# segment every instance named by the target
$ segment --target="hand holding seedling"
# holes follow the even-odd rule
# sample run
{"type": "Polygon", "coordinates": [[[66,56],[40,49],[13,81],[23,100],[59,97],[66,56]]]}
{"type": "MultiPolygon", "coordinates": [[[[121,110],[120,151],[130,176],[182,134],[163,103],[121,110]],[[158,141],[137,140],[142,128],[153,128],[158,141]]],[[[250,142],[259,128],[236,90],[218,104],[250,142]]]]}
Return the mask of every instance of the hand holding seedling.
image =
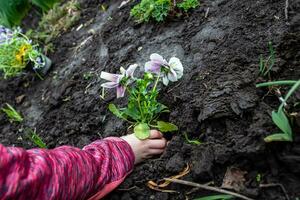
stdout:
{"type": "Polygon", "coordinates": [[[142,139],[147,139],[150,134],[150,128],[156,128],[163,132],[174,131],[179,130],[177,126],[171,123],[157,120],[162,112],[169,112],[168,107],[156,101],[159,93],[158,85],[161,81],[166,87],[169,83],[169,81],[174,82],[178,81],[183,75],[183,68],[182,64],[178,58],[172,57],[168,63],[161,55],[155,53],[150,56],[150,61],[145,64],[145,71],[142,78],[135,78],[133,75],[137,65],[130,65],[126,71],[122,66],[120,70],[121,74],[113,74],[105,72],[101,72],[101,78],[110,81],[100,85],[104,88],[116,88],[117,98],[123,97],[126,91],[129,94],[127,107],[118,109],[114,104],[109,104],[109,110],[118,117],[134,125],[134,133],[137,138],[142,139]]]}

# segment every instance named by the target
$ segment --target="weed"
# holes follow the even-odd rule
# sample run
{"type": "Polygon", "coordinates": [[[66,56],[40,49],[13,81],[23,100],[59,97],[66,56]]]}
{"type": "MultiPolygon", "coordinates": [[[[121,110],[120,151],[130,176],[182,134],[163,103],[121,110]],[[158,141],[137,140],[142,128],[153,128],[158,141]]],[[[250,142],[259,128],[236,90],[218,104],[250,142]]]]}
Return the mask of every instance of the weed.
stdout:
{"type": "Polygon", "coordinates": [[[94,74],[94,72],[90,71],[89,72],[85,72],[83,75],[83,79],[86,80],[91,80],[89,79],[93,78],[94,74]]]}
{"type": "Polygon", "coordinates": [[[188,137],[187,133],[184,133],[185,140],[189,143],[191,144],[198,145],[199,145],[203,143],[198,140],[190,140],[188,137]]]}
{"type": "Polygon", "coordinates": [[[175,2],[177,1],[169,0],[142,0],[141,2],[132,8],[130,15],[134,17],[137,22],[147,22],[151,20],[156,20],[154,21],[160,22],[164,20],[171,13],[177,13],[177,16],[181,11],[186,12],[190,10],[190,9],[198,7],[200,5],[199,0],[184,0],[178,3],[175,2]]]}
{"type": "Polygon", "coordinates": [[[6,103],[6,108],[2,108],[1,110],[6,114],[9,119],[9,120],[11,123],[14,122],[22,122],[23,120],[22,116],[20,116],[22,115],[18,113],[10,104],[6,103]]]}
{"type": "Polygon", "coordinates": [[[260,73],[263,77],[264,76],[268,75],[270,71],[273,67],[275,63],[275,52],[273,48],[272,42],[270,42],[268,43],[269,51],[270,55],[266,58],[268,59],[264,59],[262,55],[260,55],[259,68],[260,73]]]}
{"type": "Polygon", "coordinates": [[[150,131],[150,127],[156,128],[163,132],[174,131],[178,130],[177,126],[171,123],[160,121],[158,119],[161,113],[169,112],[167,107],[156,100],[159,93],[158,85],[160,81],[167,86],[170,81],[175,82],[183,76],[183,68],[179,59],[175,57],[171,58],[168,63],[162,56],[153,53],[150,57],[151,60],[145,64],[145,72],[142,78],[135,78],[133,74],[138,65],[130,65],[127,70],[121,67],[121,74],[113,74],[105,72],[101,72],[101,78],[110,81],[101,85],[104,88],[116,88],[117,94],[117,98],[123,97],[126,91],[129,95],[127,107],[118,109],[114,104],[109,104],[109,110],[118,117],[134,125],[134,134],[140,139],[145,139],[149,137],[150,131]]]}
{"type": "Polygon", "coordinates": [[[277,111],[272,111],[272,119],[276,126],[283,132],[270,135],[265,138],[265,142],[282,141],[293,141],[293,134],[291,126],[289,122],[289,120],[285,113],[284,106],[287,105],[287,101],[292,94],[299,88],[300,84],[300,80],[296,81],[290,80],[286,81],[277,81],[258,84],[257,83],[256,87],[264,87],[268,86],[273,87],[271,86],[286,85],[292,85],[292,86],[284,98],[281,99],[281,103],[277,111]]]}
{"type": "Polygon", "coordinates": [[[60,34],[66,31],[71,27],[79,20],[80,16],[80,5],[76,0],[72,0],[60,5],[59,3],[55,4],[53,8],[47,13],[43,15],[38,27],[36,30],[28,30],[27,35],[34,40],[44,45],[46,50],[44,51],[50,51],[50,52],[54,51],[54,47],[52,43],[53,39],[57,38],[60,34]]]}
{"type": "Polygon", "coordinates": [[[38,135],[36,132],[36,130],[33,130],[29,128],[27,128],[25,129],[26,135],[35,145],[36,145],[40,148],[47,148],[47,146],[38,135]]]}

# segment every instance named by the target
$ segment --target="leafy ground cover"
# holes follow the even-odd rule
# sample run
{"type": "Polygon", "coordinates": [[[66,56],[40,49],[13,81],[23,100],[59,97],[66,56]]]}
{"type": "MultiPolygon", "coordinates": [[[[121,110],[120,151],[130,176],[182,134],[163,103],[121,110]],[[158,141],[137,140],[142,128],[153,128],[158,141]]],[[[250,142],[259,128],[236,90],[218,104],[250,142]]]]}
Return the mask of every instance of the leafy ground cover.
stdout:
{"type": "MultiPolygon", "coordinates": [[[[170,113],[163,116],[164,120],[172,122],[178,126],[178,132],[165,134],[170,141],[166,151],[161,157],[150,160],[138,166],[119,188],[105,199],[181,199],[191,199],[214,194],[204,190],[194,190],[190,187],[172,183],[166,188],[175,192],[160,192],[150,189],[147,184],[150,179],[155,182],[181,173],[188,163],[190,168],[181,179],[204,184],[213,180],[215,186],[223,186],[255,199],[286,199],[287,194],[291,200],[300,196],[300,165],[299,108],[296,103],[300,101],[298,89],[288,100],[292,111],[293,142],[265,143],[264,138],[280,131],[272,121],[271,114],[281,103],[276,95],[266,88],[256,88],[256,84],[270,81],[269,77],[262,77],[260,71],[260,57],[266,61],[270,55],[270,40],[276,57],[270,73],[272,80],[299,80],[300,74],[299,62],[300,58],[300,1],[290,1],[287,20],[285,14],[285,2],[277,0],[269,1],[243,1],[233,0],[201,1],[201,5],[186,15],[159,23],[137,24],[130,16],[130,9],[138,3],[133,1],[119,8],[121,2],[117,0],[100,2],[88,0],[80,2],[81,13],[79,21],[75,22],[74,26],[53,41],[56,50],[49,55],[54,65],[45,80],[40,80],[32,74],[12,79],[0,80],[0,103],[2,107],[8,103],[18,111],[24,119],[22,123],[10,123],[5,114],[0,113],[0,142],[6,145],[16,145],[28,148],[35,147],[21,130],[25,126],[34,129],[49,148],[65,144],[81,147],[96,139],[109,136],[119,136],[127,133],[128,124],[114,116],[107,108],[110,103],[124,107],[126,103],[121,99],[115,99],[115,91],[108,91],[103,100],[100,96],[102,89],[100,75],[101,71],[117,73],[120,67],[135,63],[142,65],[149,60],[149,54],[156,52],[167,58],[175,56],[180,59],[184,67],[184,74],[179,82],[169,84],[168,88],[162,88],[158,97],[159,102],[169,107],[170,113]]],[[[280,92],[287,94],[290,87],[281,87],[280,92]]],[[[24,24],[32,29],[32,25],[25,20],[24,24]]],[[[135,71],[142,73],[142,68],[135,71]]]]}

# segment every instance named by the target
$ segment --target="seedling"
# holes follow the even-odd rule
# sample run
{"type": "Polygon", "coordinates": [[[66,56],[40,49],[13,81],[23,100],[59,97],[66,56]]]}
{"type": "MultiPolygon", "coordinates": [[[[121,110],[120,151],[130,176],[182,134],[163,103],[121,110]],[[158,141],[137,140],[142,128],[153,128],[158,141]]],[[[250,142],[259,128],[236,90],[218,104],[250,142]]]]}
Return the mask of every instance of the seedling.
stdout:
{"type": "Polygon", "coordinates": [[[118,117],[130,123],[134,126],[134,134],[140,139],[145,139],[149,137],[150,133],[150,128],[156,128],[163,132],[174,131],[179,130],[177,126],[171,123],[158,120],[161,113],[169,112],[168,107],[156,101],[159,93],[159,83],[162,82],[166,87],[169,83],[169,81],[174,82],[179,80],[183,75],[183,67],[179,59],[173,56],[168,63],[161,55],[155,53],[150,56],[150,61],[145,64],[145,71],[142,78],[135,78],[133,75],[136,68],[138,64],[130,65],[126,71],[122,66],[120,70],[122,74],[113,74],[105,72],[101,72],[101,78],[110,81],[100,85],[104,88],[116,88],[117,94],[117,98],[123,97],[126,91],[129,94],[127,106],[123,108],[118,108],[113,104],[109,104],[109,110],[118,117]]]}
{"type": "Polygon", "coordinates": [[[269,51],[270,55],[266,58],[268,59],[264,59],[262,55],[260,55],[259,70],[261,75],[264,76],[268,75],[270,71],[273,67],[275,63],[275,52],[273,48],[272,42],[270,42],[268,43],[269,51]]]}
{"type": "Polygon", "coordinates": [[[86,80],[90,80],[92,77],[93,79],[94,73],[95,72],[89,71],[87,73],[86,71],[83,75],[83,79],[86,80]]]}
{"type": "Polygon", "coordinates": [[[47,148],[47,146],[38,135],[36,132],[36,130],[33,130],[29,128],[27,128],[25,129],[26,135],[35,145],[36,145],[40,148],[47,148]]]}
{"type": "Polygon", "coordinates": [[[257,183],[260,183],[262,179],[262,175],[259,173],[256,175],[256,179],[257,183]]]}
{"type": "Polygon", "coordinates": [[[16,76],[22,72],[26,68],[29,63],[32,63],[32,67],[34,71],[35,71],[44,67],[46,62],[45,58],[42,54],[38,49],[38,45],[33,45],[31,41],[28,37],[21,33],[21,29],[16,29],[13,31],[0,27],[1,31],[0,40],[0,72],[2,71],[4,75],[4,78],[12,77],[16,76]]]}
{"type": "Polygon", "coordinates": [[[199,145],[203,143],[198,140],[190,140],[188,137],[187,133],[185,131],[184,136],[186,141],[190,144],[199,145]]]}
{"type": "Polygon", "coordinates": [[[147,22],[151,20],[154,20],[158,22],[164,21],[166,17],[172,13],[176,13],[177,15],[181,12],[185,12],[189,11],[189,10],[197,7],[200,5],[199,0],[185,0],[177,2],[176,0],[142,0],[140,3],[133,7],[130,14],[134,17],[137,22],[147,22]]]}
{"type": "Polygon", "coordinates": [[[6,108],[2,108],[1,110],[6,114],[9,119],[9,120],[11,123],[14,122],[22,122],[23,120],[22,116],[20,116],[22,115],[18,113],[10,104],[6,103],[6,108]]]}
{"type": "Polygon", "coordinates": [[[256,87],[276,86],[281,85],[292,85],[292,87],[291,88],[283,99],[280,100],[282,101],[277,111],[272,111],[272,119],[276,126],[283,132],[270,135],[265,138],[265,142],[282,141],[293,141],[293,137],[292,139],[293,134],[291,126],[289,122],[289,120],[285,113],[284,108],[284,107],[287,103],[287,101],[292,94],[299,88],[300,84],[300,80],[296,81],[289,80],[287,81],[277,81],[265,83],[257,84],[256,87]]]}

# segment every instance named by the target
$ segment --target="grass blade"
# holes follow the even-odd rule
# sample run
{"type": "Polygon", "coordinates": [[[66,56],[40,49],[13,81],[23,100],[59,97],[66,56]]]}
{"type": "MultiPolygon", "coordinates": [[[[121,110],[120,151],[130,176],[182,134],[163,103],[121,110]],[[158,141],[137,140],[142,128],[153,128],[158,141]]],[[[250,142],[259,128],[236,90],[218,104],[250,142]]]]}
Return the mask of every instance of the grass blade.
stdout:
{"type": "Polygon", "coordinates": [[[289,80],[285,80],[283,81],[275,81],[263,83],[256,84],[256,87],[265,87],[269,86],[282,85],[295,85],[293,84],[297,83],[297,81],[289,80]]]}
{"type": "Polygon", "coordinates": [[[26,134],[29,139],[40,148],[47,148],[47,146],[37,134],[36,131],[33,130],[29,128],[28,128],[26,129],[25,130],[26,134]]]}
{"type": "Polygon", "coordinates": [[[6,103],[7,108],[2,108],[1,110],[6,114],[10,121],[11,122],[22,122],[23,120],[23,118],[10,104],[6,103]]]}
{"type": "Polygon", "coordinates": [[[202,197],[198,198],[192,200],[226,200],[235,198],[234,196],[230,195],[213,195],[211,196],[202,197]]]}

